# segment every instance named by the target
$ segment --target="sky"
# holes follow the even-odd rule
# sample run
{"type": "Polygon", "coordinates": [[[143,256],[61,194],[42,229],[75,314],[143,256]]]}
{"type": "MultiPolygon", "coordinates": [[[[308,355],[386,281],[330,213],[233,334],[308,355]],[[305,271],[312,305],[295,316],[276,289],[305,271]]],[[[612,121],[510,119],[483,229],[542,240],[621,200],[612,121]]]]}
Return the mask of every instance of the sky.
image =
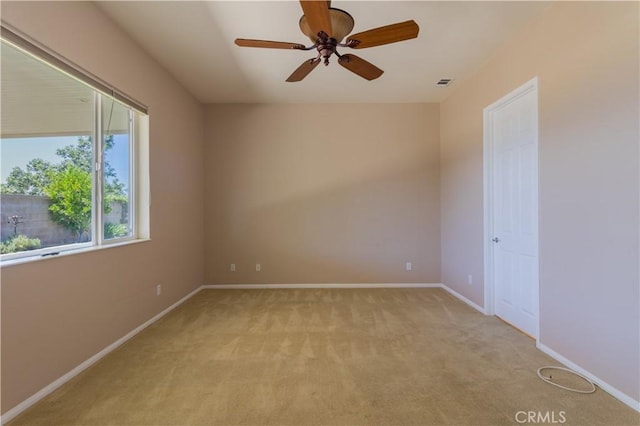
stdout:
{"type": "MultiPolygon", "coordinates": [[[[27,163],[34,158],[40,158],[55,164],[60,162],[61,158],[55,154],[57,149],[70,145],[76,145],[78,138],[77,136],[59,136],[55,137],[13,138],[0,138],[0,175],[2,183],[5,183],[6,179],[13,167],[17,166],[24,169],[27,163]]],[[[114,135],[114,147],[107,153],[109,162],[113,166],[120,181],[124,183],[126,188],[128,188],[128,135],[114,135]]]]}

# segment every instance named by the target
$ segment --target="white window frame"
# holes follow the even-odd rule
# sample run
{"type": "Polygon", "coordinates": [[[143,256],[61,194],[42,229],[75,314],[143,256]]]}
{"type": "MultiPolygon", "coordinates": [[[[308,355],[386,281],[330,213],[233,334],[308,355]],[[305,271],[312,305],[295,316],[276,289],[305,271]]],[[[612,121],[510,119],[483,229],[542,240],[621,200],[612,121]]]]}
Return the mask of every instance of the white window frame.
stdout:
{"type": "Polygon", "coordinates": [[[71,77],[94,90],[94,101],[92,141],[93,147],[92,208],[91,241],[80,243],[74,243],[0,255],[0,267],[64,255],[140,242],[149,241],[149,205],[148,122],[147,107],[136,101],[69,61],[7,25],[3,22],[0,28],[2,41],[71,77]],[[129,112],[128,128],[129,132],[129,178],[128,227],[130,232],[127,236],[108,239],[104,239],[103,159],[104,130],[102,124],[102,101],[104,97],[110,98],[128,108],[129,112]]]}

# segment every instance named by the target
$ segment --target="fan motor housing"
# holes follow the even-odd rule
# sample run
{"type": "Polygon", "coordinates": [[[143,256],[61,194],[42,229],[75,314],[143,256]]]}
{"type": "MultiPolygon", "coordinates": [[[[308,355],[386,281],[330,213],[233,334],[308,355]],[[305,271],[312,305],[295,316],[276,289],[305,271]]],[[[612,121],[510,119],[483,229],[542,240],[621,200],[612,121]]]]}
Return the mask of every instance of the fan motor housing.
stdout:
{"type": "Polygon", "coordinates": [[[325,65],[329,65],[329,59],[332,55],[332,54],[336,52],[337,42],[336,38],[329,38],[318,42],[317,49],[320,55],[324,60],[325,65]]]}

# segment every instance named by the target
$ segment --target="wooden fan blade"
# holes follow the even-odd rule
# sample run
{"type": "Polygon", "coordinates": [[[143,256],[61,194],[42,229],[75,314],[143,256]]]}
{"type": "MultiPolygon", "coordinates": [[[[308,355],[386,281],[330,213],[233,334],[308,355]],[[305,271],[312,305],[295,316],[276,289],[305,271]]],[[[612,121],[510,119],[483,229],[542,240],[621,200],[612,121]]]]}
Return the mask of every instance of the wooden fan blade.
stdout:
{"type": "Polygon", "coordinates": [[[357,56],[350,54],[346,54],[341,56],[338,60],[339,64],[356,74],[368,80],[374,80],[382,75],[384,71],[378,68],[374,65],[357,56]]]}
{"type": "Polygon", "coordinates": [[[303,45],[298,43],[294,43],[273,41],[264,40],[242,39],[239,38],[235,40],[235,44],[242,47],[272,48],[281,49],[303,49],[306,47],[303,45]]]}
{"type": "Polygon", "coordinates": [[[419,26],[412,20],[376,28],[349,36],[347,40],[347,44],[355,49],[366,48],[402,41],[414,38],[416,38],[419,32],[419,26]]]}
{"type": "Polygon", "coordinates": [[[329,36],[331,36],[333,32],[328,3],[327,1],[307,0],[300,0],[301,7],[309,25],[314,34],[317,34],[322,31],[329,36]]]}
{"type": "Polygon", "coordinates": [[[321,58],[315,58],[306,61],[300,66],[287,78],[286,82],[297,82],[302,80],[321,62],[321,58]]]}

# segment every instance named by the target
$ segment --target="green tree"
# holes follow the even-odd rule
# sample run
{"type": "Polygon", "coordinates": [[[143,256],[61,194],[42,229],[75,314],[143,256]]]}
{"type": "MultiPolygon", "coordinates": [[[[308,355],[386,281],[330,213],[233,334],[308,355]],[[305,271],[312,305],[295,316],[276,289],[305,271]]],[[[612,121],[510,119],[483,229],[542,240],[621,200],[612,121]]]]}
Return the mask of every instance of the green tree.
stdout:
{"type": "MultiPolygon", "coordinates": [[[[75,166],[91,174],[93,161],[92,142],[91,137],[79,137],[76,145],[70,145],[57,150],[56,154],[62,158],[62,161],[58,167],[64,169],[71,166],[75,166]]],[[[103,189],[104,199],[104,212],[107,213],[111,211],[111,203],[115,202],[128,203],[128,198],[124,189],[124,185],[117,177],[115,170],[108,161],[105,161],[103,167],[104,185],[103,189]]],[[[113,135],[109,135],[104,140],[104,151],[106,152],[112,148],[114,143],[113,135]]]]}
{"type": "Polygon", "coordinates": [[[75,166],[90,173],[92,169],[93,157],[92,142],[91,137],[83,136],[78,138],[76,145],[70,145],[56,150],[56,154],[62,158],[62,161],[59,167],[64,168],[70,166],[75,166]]]}
{"type": "MultiPolygon", "coordinates": [[[[92,184],[93,146],[92,139],[86,136],[78,137],[77,143],[59,149],[55,152],[61,159],[60,163],[53,164],[37,157],[28,162],[25,169],[14,167],[7,178],[5,184],[0,185],[0,192],[8,194],[18,194],[48,196],[50,200],[49,210],[53,220],[76,233],[80,242],[88,232],[91,224],[92,184]]],[[[118,178],[114,168],[106,160],[103,165],[104,184],[103,182],[104,212],[109,214],[112,202],[128,203],[128,199],[124,185],[118,178]]],[[[104,140],[104,151],[106,152],[112,148],[114,143],[113,135],[109,135],[104,140]]]]}
{"type": "Polygon", "coordinates": [[[25,170],[19,167],[14,167],[7,177],[5,184],[0,185],[0,192],[8,194],[44,195],[44,189],[50,182],[52,176],[57,171],[57,167],[46,161],[36,157],[28,162],[25,170]]]}
{"type": "MultiPolygon", "coordinates": [[[[55,154],[62,158],[60,163],[54,164],[39,158],[32,159],[27,164],[25,169],[14,167],[8,176],[5,184],[0,185],[0,192],[8,194],[44,195],[44,189],[51,181],[53,175],[72,166],[91,173],[93,161],[92,141],[90,137],[83,136],[78,138],[76,145],[71,145],[58,149],[55,154]]],[[[106,161],[103,170],[105,180],[104,187],[105,200],[116,201],[127,202],[124,184],[118,179],[114,168],[106,161]]],[[[114,143],[113,135],[108,135],[104,141],[104,148],[105,152],[111,149],[114,143]]]]}
{"type": "Polygon", "coordinates": [[[91,194],[91,174],[79,167],[71,165],[58,172],[53,175],[49,184],[44,188],[44,192],[51,200],[49,211],[54,221],[77,233],[77,241],[81,242],[84,236],[90,229],[92,213],[91,212],[92,203],[91,194]]]}

